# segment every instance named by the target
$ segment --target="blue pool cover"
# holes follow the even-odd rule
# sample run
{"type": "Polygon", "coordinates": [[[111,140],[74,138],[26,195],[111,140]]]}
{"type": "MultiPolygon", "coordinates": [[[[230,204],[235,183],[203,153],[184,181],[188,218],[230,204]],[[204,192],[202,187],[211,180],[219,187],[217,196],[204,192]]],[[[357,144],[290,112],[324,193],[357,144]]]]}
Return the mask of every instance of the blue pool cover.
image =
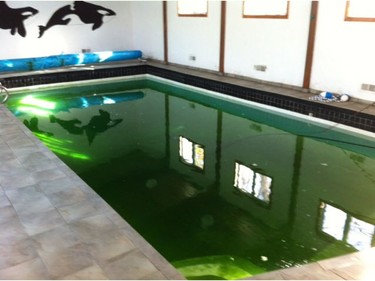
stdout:
{"type": "Polygon", "coordinates": [[[134,59],[141,58],[142,52],[138,50],[132,50],[130,51],[115,51],[95,52],[89,53],[67,54],[49,56],[45,57],[27,58],[14,59],[0,60],[0,72],[28,71],[35,70],[40,70],[53,68],[65,66],[69,66],[89,64],[105,62],[111,62],[129,60],[134,59]]]}

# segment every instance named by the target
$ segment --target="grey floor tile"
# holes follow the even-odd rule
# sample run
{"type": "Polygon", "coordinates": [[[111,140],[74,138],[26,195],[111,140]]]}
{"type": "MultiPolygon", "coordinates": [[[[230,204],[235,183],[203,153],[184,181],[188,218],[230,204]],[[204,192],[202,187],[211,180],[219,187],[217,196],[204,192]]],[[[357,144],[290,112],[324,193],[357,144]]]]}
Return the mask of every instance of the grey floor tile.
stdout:
{"type": "Polygon", "coordinates": [[[51,278],[44,265],[40,258],[36,256],[36,258],[17,264],[17,265],[0,270],[0,279],[17,280],[50,280],[51,278]]]}
{"type": "Polygon", "coordinates": [[[10,206],[10,202],[8,198],[2,190],[0,190],[0,208],[1,208],[5,207],[10,206]]]}
{"type": "Polygon", "coordinates": [[[28,155],[37,152],[35,151],[40,151],[40,149],[34,145],[29,145],[27,146],[11,147],[11,149],[15,156],[20,157],[18,158],[24,157],[28,155]]]}
{"type": "Polygon", "coordinates": [[[0,165],[0,175],[8,176],[11,175],[15,175],[21,172],[22,173],[23,166],[17,158],[9,158],[11,159],[4,160],[2,161],[2,165],[0,165]]]}
{"type": "Polygon", "coordinates": [[[72,188],[70,189],[61,191],[47,194],[47,195],[49,199],[55,207],[61,207],[74,204],[83,201],[87,199],[86,195],[78,188],[72,188]]]}
{"type": "Polygon", "coordinates": [[[9,150],[3,147],[8,147],[6,146],[2,146],[3,148],[0,147],[0,152],[1,150],[0,157],[0,161],[3,163],[8,160],[10,159],[14,159],[15,158],[15,154],[9,149],[9,150]]]}
{"type": "MultiPolygon", "coordinates": [[[[13,220],[18,220],[18,217],[14,209],[11,205],[7,205],[7,206],[0,207],[0,224],[5,224],[10,222],[13,220]]],[[[0,198],[0,201],[5,201],[3,200],[2,200],[0,198]]],[[[2,197],[1,194],[0,197],[2,197]]],[[[0,202],[1,205],[2,202],[0,202]]]]}
{"type": "Polygon", "coordinates": [[[45,194],[38,190],[37,190],[35,186],[28,186],[30,187],[25,187],[6,191],[6,194],[17,212],[21,217],[26,215],[27,216],[31,214],[43,212],[48,211],[54,209],[54,208],[45,194]]]}
{"type": "Polygon", "coordinates": [[[22,164],[25,166],[37,164],[43,163],[44,162],[50,160],[45,154],[39,151],[35,152],[33,152],[27,155],[26,155],[19,157],[20,161],[22,161],[22,164]]]}
{"type": "Polygon", "coordinates": [[[29,214],[24,214],[20,215],[20,219],[21,223],[29,235],[33,235],[47,231],[54,228],[65,224],[66,222],[58,212],[54,209],[51,210],[29,214]]]}
{"type": "Polygon", "coordinates": [[[53,160],[48,160],[44,162],[39,164],[30,164],[24,167],[29,171],[32,172],[40,172],[48,170],[50,170],[52,166],[55,170],[57,168],[53,160]]]}
{"type": "Polygon", "coordinates": [[[83,200],[85,201],[80,201],[76,203],[58,208],[58,210],[63,217],[68,223],[72,221],[89,217],[95,214],[97,211],[93,206],[89,200],[83,200]]]}
{"type": "MultiPolygon", "coordinates": [[[[165,280],[169,279],[167,278],[159,271],[156,271],[154,272],[153,272],[147,275],[142,277],[143,280],[165,280]]],[[[175,280],[177,279],[172,279],[175,280]]]]}
{"type": "Polygon", "coordinates": [[[55,162],[47,157],[43,152],[37,151],[39,152],[34,152],[19,157],[19,160],[22,161],[22,165],[29,171],[34,172],[39,172],[56,168],[57,166],[55,162]]]}
{"type": "Polygon", "coordinates": [[[105,280],[109,279],[98,265],[94,264],[95,265],[90,266],[72,274],[63,277],[60,279],[69,280],[105,280]]]}
{"type": "Polygon", "coordinates": [[[17,188],[24,187],[32,185],[34,185],[36,182],[33,176],[29,173],[25,172],[26,173],[21,173],[16,175],[8,176],[4,176],[0,175],[0,183],[4,190],[12,189],[17,188]]]}
{"type": "Polygon", "coordinates": [[[76,272],[84,269],[93,265],[94,263],[91,257],[86,248],[83,244],[77,244],[70,247],[66,248],[59,249],[58,251],[48,251],[38,250],[38,252],[53,280],[54,279],[59,279],[65,276],[70,275],[76,272]]]}
{"type": "Polygon", "coordinates": [[[250,278],[246,278],[243,280],[284,280],[284,278],[280,271],[271,271],[273,272],[264,273],[266,274],[261,274],[249,277],[250,278]]]}
{"type": "Polygon", "coordinates": [[[36,178],[38,182],[41,182],[47,180],[54,180],[60,178],[62,178],[66,176],[62,171],[52,166],[53,167],[49,167],[49,169],[38,171],[33,173],[34,177],[36,178]]]}
{"type": "Polygon", "coordinates": [[[14,127],[14,123],[11,123],[7,124],[2,124],[0,127],[0,135],[7,135],[14,134],[19,130],[15,125],[14,127]]]}
{"type": "Polygon", "coordinates": [[[336,268],[339,266],[345,267],[348,266],[359,264],[360,262],[356,254],[352,255],[346,256],[341,256],[333,258],[322,260],[318,262],[319,265],[326,270],[330,270],[331,269],[336,268]]]}
{"type": "Polygon", "coordinates": [[[11,219],[0,224],[0,244],[12,243],[12,241],[16,241],[28,238],[28,235],[25,229],[22,225],[18,219],[12,219],[11,217],[11,219]]]}
{"type": "Polygon", "coordinates": [[[366,267],[361,264],[357,264],[359,265],[354,265],[345,267],[341,267],[334,269],[330,270],[341,277],[346,280],[374,280],[375,276],[375,268],[374,266],[370,266],[366,267]]]}
{"type": "Polygon", "coordinates": [[[89,241],[93,239],[101,238],[105,239],[105,236],[111,232],[116,231],[116,227],[105,215],[101,215],[94,216],[75,221],[70,224],[71,229],[84,241],[89,241]]]}
{"type": "Polygon", "coordinates": [[[0,242],[0,254],[1,252],[0,261],[0,269],[3,269],[14,266],[21,263],[32,259],[37,257],[37,253],[33,242],[30,238],[27,238],[14,241],[11,240],[6,242],[0,242]]]}
{"type": "Polygon", "coordinates": [[[35,243],[37,250],[47,252],[57,252],[61,249],[68,248],[73,246],[82,242],[80,238],[76,234],[72,232],[70,228],[65,225],[62,225],[44,232],[31,236],[31,237],[35,243]]]}
{"type": "Polygon", "coordinates": [[[28,147],[33,146],[34,144],[31,138],[30,138],[23,132],[19,131],[18,130],[16,134],[8,134],[6,138],[6,141],[10,148],[11,146],[12,150],[13,148],[28,147]]]}
{"type": "Polygon", "coordinates": [[[130,242],[127,237],[119,231],[114,230],[106,235],[104,240],[102,236],[95,239],[88,240],[84,243],[88,246],[88,248],[91,254],[96,260],[101,261],[106,261],[114,258],[118,256],[123,255],[130,251],[135,249],[134,243],[130,242]]]}
{"type": "Polygon", "coordinates": [[[152,274],[158,271],[152,263],[138,250],[134,250],[123,255],[110,260],[101,266],[106,274],[110,279],[144,279],[148,275],[152,274]]]}
{"type": "Polygon", "coordinates": [[[6,195],[13,204],[19,203],[22,204],[27,202],[33,199],[38,197],[43,194],[37,187],[36,185],[33,185],[29,186],[5,191],[6,195]]]}
{"type": "Polygon", "coordinates": [[[351,265],[349,266],[348,266],[336,268],[331,269],[330,271],[341,277],[342,279],[347,280],[370,280],[369,277],[371,276],[365,276],[369,273],[371,273],[372,277],[371,281],[373,279],[375,275],[372,275],[375,273],[374,269],[373,272],[369,272],[369,270],[364,270],[363,266],[359,265],[351,265]]]}
{"type": "Polygon", "coordinates": [[[285,270],[283,270],[280,272],[283,277],[283,279],[289,280],[293,279],[294,280],[312,280],[316,279],[323,280],[344,280],[340,276],[328,270],[325,270],[322,268],[317,264],[309,264],[303,266],[290,268],[285,270]]]}
{"type": "Polygon", "coordinates": [[[38,185],[43,192],[47,194],[73,189],[77,186],[76,185],[73,180],[68,177],[69,176],[65,176],[63,177],[51,180],[47,180],[39,182],[38,185]]]}

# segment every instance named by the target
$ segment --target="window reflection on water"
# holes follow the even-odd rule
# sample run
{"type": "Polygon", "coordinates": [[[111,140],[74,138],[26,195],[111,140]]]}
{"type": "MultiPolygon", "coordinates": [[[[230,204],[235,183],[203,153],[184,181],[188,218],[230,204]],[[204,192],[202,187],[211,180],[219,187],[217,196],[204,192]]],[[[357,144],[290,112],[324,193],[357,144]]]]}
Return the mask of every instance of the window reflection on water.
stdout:
{"type": "Polygon", "coordinates": [[[331,205],[327,203],[322,202],[321,205],[322,212],[321,221],[321,230],[325,233],[331,236],[336,239],[347,243],[352,246],[358,250],[366,249],[371,247],[374,238],[375,232],[375,227],[374,225],[359,219],[348,214],[342,210],[331,205]]]}
{"type": "Polygon", "coordinates": [[[203,170],[204,168],[204,148],[199,144],[194,143],[186,138],[181,136],[179,138],[179,152],[180,158],[184,163],[195,166],[196,167],[203,170]]]}
{"type": "Polygon", "coordinates": [[[253,171],[252,169],[244,165],[240,164],[236,162],[235,165],[235,175],[234,186],[245,193],[250,195],[255,198],[266,203],[270,203],[271,187],[272,179],[269,177],[253,171]]]}

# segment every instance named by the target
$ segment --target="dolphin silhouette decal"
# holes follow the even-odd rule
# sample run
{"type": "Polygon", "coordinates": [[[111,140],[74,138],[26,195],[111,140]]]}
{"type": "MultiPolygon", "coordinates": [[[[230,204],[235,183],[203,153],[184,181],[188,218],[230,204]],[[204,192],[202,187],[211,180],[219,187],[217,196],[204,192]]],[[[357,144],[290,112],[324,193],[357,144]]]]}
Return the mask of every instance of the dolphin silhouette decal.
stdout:
{"type": "Polygon", "coordinates": [[[24,25],[24,21],[31,16],[33,16],[39,12],[39,11],[31,7],[17,8],[11,8],[7,5],[5,1],[0,1],[0,29],[10,29],[11,34],[14,35],[17,33],[24,38],[26,35],[26,29],[24,25]]]}
{"type": "Polygon", "coordinates": [[[112,16],[117,14],[115,12],[107,8],[97,5],[83,1],[75,1],[72,5],[68,5],[64,6],[56,11],[51,17],[45,26],[39,26],[39,38],[43,36],[44,32],[50,28],[56,25],[68,25],[71,20],[68,16],[70,15],[74,15],[78,16],[81,21],[86,24],[93,24],[92,30],[95,30],[103,25],[103,16],[112,16]]]}

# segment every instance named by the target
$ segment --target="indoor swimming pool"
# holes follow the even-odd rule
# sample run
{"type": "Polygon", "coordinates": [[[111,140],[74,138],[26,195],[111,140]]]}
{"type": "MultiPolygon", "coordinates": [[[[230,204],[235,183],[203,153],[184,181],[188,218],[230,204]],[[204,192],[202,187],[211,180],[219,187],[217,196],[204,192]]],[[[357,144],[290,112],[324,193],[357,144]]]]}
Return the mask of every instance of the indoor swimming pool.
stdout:
{"type": "Polygon", "coordinates": [[[238,279],[277,269],[291,267],[370,248],[375,244],[375,208],[373,201],[375,194],[375,134],[259,104],[234,98],[149,75],[139,75],[132,77],[104,79],[18,88],[13,88],[7,106],[15,116],[101,196],[155,248],[188,279],[238,279]]]}

